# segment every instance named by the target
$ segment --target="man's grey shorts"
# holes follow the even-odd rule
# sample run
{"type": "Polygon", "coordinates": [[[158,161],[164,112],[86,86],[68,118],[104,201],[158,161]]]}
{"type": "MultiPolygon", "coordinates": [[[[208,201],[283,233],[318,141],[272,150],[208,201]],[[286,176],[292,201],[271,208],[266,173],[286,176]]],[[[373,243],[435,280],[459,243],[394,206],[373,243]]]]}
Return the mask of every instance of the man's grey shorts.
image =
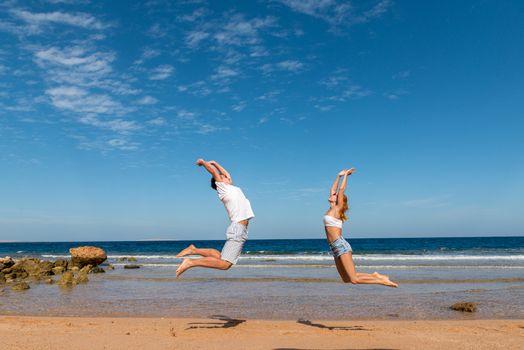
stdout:
{"type": "Polygon", "coordinates": [[[233,264],[236,264],[239,258],[244,244],[248,238],[248,233],[247,226],[235,222],[230,224],[226,231],[226,242],[223,247],[221,254],[221,259],[229,262],[233,264]]]}

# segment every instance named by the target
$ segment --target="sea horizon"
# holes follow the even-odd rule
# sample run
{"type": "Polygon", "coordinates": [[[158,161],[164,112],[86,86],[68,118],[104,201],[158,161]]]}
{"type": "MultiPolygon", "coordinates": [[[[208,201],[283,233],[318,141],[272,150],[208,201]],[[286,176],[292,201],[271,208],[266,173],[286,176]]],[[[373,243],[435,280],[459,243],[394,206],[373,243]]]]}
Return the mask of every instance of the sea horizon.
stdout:
{"type": "MultiPolygon", "coordinates": [[[[192,242],[192,239],[169,239],[167,238],[153,239],[143,238],[145,239],[125,240],[56,240],[0,240],[0,244],[9,243],[85,243],[108,242],[168,242],[172,241],[181,242],[192,242]]],[[[398,239],[428,239],[451,238],[463,239],[466,238],[515,238],[524,237],[524,234],[505,234],[503,235],[474,235],[470,236],[466,235],[462,236],[447,235],[437,236],[406,236],[384,237],[375,236],[371,237],[360,237],[344,236],[347,240],[379,239],[389,239],[393,240],[398,239]]],[[[249,238],[250,241],[286,240],[326,240],[322,237],[318,237],[312,238],[305,237],[301,238],[249,238]]],[[[226,239],[200,239],[199,237],[198,241],[206,242],[207,241],[223,241],[226,239]]]]}

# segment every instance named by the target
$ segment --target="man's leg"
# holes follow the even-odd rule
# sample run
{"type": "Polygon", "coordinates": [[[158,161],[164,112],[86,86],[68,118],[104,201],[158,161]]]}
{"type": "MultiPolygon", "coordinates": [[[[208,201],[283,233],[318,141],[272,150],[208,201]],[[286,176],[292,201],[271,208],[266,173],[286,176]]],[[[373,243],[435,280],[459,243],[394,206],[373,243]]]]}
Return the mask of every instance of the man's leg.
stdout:
{"type": "Polygon", "coordinates": [[[202,267],[218,269],[223,270],[227,270],[233,265],[229,261],[223,260],[213,257],[203,257],[205,258],[193,259],[184,259],[182,263],[179,266],[176,271],[176,278],[179,278],[182,273],[191,268],[196,267],[202,267]]]}
{"type": "Polygon", "coordinates": [[[192,244],[177,254],[176,257],[182,257],[190,255],[199,255],[205,257],[213,257],[219,259],[221,258],[221,254],[218,250],[211,248],[198,248],[192,244]]]}

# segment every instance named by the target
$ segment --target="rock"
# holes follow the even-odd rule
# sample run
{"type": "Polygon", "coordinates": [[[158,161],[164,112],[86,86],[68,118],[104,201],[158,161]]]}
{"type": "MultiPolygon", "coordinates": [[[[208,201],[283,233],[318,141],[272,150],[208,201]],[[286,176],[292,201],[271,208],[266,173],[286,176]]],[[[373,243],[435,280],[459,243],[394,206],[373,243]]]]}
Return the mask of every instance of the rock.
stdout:
{"type": "Polygon", "coordinates": [[[55,275],[59,275],[63,273],[65,271],[65,267],[61,266],[55,266],[57,267],[53,267],[52,270],[55,275]]]}
{"type": "Polygon", "coordinates": [[[11,257],[7,256],[3,258],[0,258],[0,271],[6,268],[8,268],[14,265],[15,263],[11,257]]]}
{"type": "Polygon", "coordinates": [[[1,272],[0,273],[0,283],[5,283],[5,274],[1,272]]]}
{"type": "Polygon", "coordinates": [[[21,291],[25,290],[30,289],[29,285],[25,282],[21,282],[12,286],[11,289],[14,291],[21,291]]]}
{"type": "Polygon", "coordinates": [[[24,258],[19,260],[11,267],[12,271],[16,273],[17,278],[26,278],[30,276],[40,279],[53,274],[52,267],[53,269],[53,263],[48,261],[40,261],[39,259],[29,258],[24,258]]]}
{"type": "Polygon", "coordinates": [[[476,303],[468,302],[459,302],[461,303],[456,303],[451,306],[450,308],[454,310],[464,312],[468,312],[473,313],[471,312],[476,312],[477,308],[477,304],[476,303]]]}
{"type": "Polygon", "coordinates": [[[91,269],[89,273],[105,273],[105,270],[103,268],[96,266],[91,269]]]}
{"type": "Polygon", "coordinates": [[[64,286],[70,286],[74,285],[75,281],[74,280],[74,276],[73,272],[69,271],[65,271],[58,282],[59,285],[64,286]]]}
{"type": "Polygon", "coordinates": [[[105,268],[108,270],[114,270],[115,269],[113,265],[109,265],[105,268]]]}
{"type": "Polygon", "coordinates": [[[133,264],[127,264],[129,265],[124,265],[124,269],[139,269],[140,267],[139,265],[133,264]]]}
{"type": "Polygon", "coordinates": [[[93,266],[91,265],[87,265],[83,267],[78,271],[81,273],[87,274],[88,273],[92,270],[93,266]]]}
{"type": "Polygon", "coordinates": [[[118,262],[123,262],[128,260],[128,258],[126,257],[120,257],[115,260],[118,262]]]}
{"type": "Polygon", "coordinates": [[[135,262],[138,260],[134,257],[128,257],[127,261],[128,260],[130,262],[135,262]]]}
{"type": "Polygon", "coordinates": [[[75,282],[79,284],[82,283],[87,283],[89,280],[86,272],[80,272],[77,277],[76,276],[75,282]]]}
{"type": "Polygon", "coordinates": [[[53,284],[54,282],[54,280],[52,278],[48,278],[44,280],[44,283],[49,284],[53,284]]]}
{"type": "Polygon", "coordinates": [[[94,266],[98,265],[102,263],[107,259],[107,255],[103,249],[97,247],[87,246],[76,248],[71,248],[69,251],[71,255],[71,260],[74,266],[83,267],[86,265],[90,265],[94,266]]]}
{"type": "Polygon", "coordinates": [[[0,271],[0,272],[4,273],[6,275],[11,273],[12,272],[12,268],[5,268],[1,270],[0,271]]]}
{"type": "Polygon", "coordinates": [[[54,267],[63,267],[65,271],[66,268],[67,270],[68,263],[71,261],[63,259],[58,259],[53,263],[54,265],[54,267]]]}

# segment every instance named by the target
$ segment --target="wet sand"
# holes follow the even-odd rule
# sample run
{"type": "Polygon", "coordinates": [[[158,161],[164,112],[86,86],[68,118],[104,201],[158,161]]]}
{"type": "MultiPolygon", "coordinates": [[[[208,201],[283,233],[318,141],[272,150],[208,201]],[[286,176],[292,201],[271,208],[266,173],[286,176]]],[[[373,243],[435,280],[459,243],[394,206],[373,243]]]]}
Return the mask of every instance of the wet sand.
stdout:
{"type": "Polygon", "coordinates": [[[40,317],[0,316],[1,350],[40,349],[113,349],[229,349],[289,349],[430,349],[522,349],[524,342],[524,320],[471,320],[413,321],[399,320],[395,321],[351,320],[324,321],[314,320],[285,321],[232,319],[224,316],[205,319],[163,318],[126,318],[104,317],[93,318],[73,317],[40,317]]]}

